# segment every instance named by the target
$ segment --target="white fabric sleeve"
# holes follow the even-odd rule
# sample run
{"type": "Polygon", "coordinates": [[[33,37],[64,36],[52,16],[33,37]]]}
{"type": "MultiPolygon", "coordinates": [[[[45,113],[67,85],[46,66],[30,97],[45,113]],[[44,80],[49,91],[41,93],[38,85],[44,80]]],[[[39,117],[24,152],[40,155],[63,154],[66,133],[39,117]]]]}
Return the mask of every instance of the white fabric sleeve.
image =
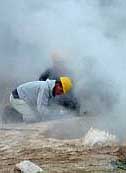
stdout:
{"type": "Polygon", "coordinates": [[[46,87],[42,87],[39,92],[37,102],[37,108],[38,112],[42,115],[46,115],[49,114],[48,104],[49,102],[49,92],[47,87],[45,86],[46,87]]]}

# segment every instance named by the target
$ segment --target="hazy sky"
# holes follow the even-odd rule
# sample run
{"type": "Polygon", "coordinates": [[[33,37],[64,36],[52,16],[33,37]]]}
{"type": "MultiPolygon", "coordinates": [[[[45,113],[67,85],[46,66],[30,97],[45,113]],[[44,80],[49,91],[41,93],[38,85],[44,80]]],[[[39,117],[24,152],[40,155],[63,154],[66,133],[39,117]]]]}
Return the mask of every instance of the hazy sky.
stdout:
{"type": "Polygon", "coordinates": [[[103,0],[64,0],[44,1],[40,0],[34,1],[31,0],[18,2],[14,0],[11,1],[7,0],[1,2],[0,11],[0,47],[1,69],[2,73],[8,73],[8,68],[14,67],[10,75],[14,75],[19,74],[16,76],[23,77],[22,71],[25,77],[31,73],[36,73],[40,70],[45,69],[48,64],[50,52],[54,49],[59,49],[67,52],[69,61],[75,64],[74,71],[77,70],[82,74],[85,66],[85,57],[90,57],[93,61],[97,61],[106,74],[111,75],[116,79],[123,81],[125,66],[125,42],[126,16],[125,11],[126,3],[122,0],[111,0],[111,2],[107,0],[101,1],[103,0]]]}

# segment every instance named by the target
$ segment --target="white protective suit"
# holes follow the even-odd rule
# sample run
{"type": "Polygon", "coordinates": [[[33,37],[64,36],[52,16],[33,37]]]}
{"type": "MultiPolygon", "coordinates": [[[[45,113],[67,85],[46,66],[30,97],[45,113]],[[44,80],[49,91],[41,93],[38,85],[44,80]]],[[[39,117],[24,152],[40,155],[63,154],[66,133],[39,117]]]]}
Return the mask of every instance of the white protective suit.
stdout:
{"type": "Polygon", "coordinates": [[[12,106],[13,107],[19,112],[22,114],[23,114],[23,119],[27,121],[27,118],[29,118],[33,120],[33,122],[37,115],[41,116],[45,116],[50,113],[48,107],[49,101],[53,96],[53,89],[55,85],[56,80],[51,80],[47,79],[46,81],[36,81],[25,83],[16,88],[19,96],[19,99],[13,97],[12,93],[10,97],[10,102],[12,106]],[[35,113],[38,112],[39,114],[35,113]]]}

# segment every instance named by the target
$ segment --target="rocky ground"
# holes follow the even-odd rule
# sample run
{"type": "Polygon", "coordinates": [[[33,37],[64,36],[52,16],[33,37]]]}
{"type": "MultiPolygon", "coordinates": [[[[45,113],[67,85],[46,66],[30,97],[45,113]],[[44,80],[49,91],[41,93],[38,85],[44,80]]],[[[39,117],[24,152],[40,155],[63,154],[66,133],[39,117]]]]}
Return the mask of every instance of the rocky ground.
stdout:
{"type": "MultiPolygon", "coordinates": [[[[101,146],[96,145],[92,147],[86,146],[84,142],[83,136],[77,138],[69,135],[63,130],[61,130],[62,124],[61,126],[61,121],[52,121],[48,122],[39,123],[31,124],[2,124],[0,131],[0,173],[9,173],[18,172],[14,169],[16,164],[24,160],[28,160],[32,161],[38,165],[46,171],[44,172],[57,173],[82,173],[86,172],[90,173],[91,172],[95,173],[99,172],[101,173],[106,172],[110,173],[111,172],[125,172],[126,147],[118,144],[111,145],[105,146],[107,145],[99,145],[101,146]]],[[[67,123],[70,121],[68,119],[67,123]]],[[[73,126],[75,125],[73,122],[73,126]]]]}

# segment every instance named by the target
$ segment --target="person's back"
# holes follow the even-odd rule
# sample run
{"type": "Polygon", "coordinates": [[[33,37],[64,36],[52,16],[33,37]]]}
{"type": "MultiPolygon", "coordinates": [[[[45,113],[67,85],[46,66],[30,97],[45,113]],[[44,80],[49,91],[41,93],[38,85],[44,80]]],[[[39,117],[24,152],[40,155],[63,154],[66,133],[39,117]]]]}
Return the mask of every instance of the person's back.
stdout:
{"type": "Polygon", "coordinates": [[[17,87],[17,89],[20,99],[22,99],[28,103],[34,105],[36,105],[36,103],[39,91],[41,87],[45,87],[46,83],[43,81],[36,81],[32,82],[29,82],[21,85],[17,87]]]}
{"type": "MultiPolygon", "coordinates": [[[[21,99],[25,101],[29,104],[33,106],[37,106],[35,105],[40,103],[37,103],[37,102],[40,94],[44,96],[44,93],[50,97],[52,96],[52,91],[55,85],[56,80],[49,80],[49,79],[45,81],[39,81],[29,82],[21,85],[17,87],[17,91],[19,95],[20,99],[21,99]]],[[[39,101],[42,102],[42,100],[39,101]]],[[[44,100],[44,97],[43,98],[44,100]]]]}
{"type": "Polygon", "coordinates": [[[48,79],[52,80],[56,80],[59,79],[60,76],[65,76],[63,75],[67,76],[65,75],[71,76],[70,72],[66,67],[64,64],[64,62],[60,59],[54,61],[53,59],[53,63],[52,66],[48,68],[40,75],[39,80],[42,81],[46,81],[48,79]]]}
{"type": "Polygon", "coordinates": [[[39,81],[46,81],[47,79],[54,80],[55,79],[56,81],[59,77],[60,76],[64,76],[60,74],[64,74],[60,72],[60,71],[53,67],[51,67],[49,68],[42,73],[39,78],[39,81]]]}

